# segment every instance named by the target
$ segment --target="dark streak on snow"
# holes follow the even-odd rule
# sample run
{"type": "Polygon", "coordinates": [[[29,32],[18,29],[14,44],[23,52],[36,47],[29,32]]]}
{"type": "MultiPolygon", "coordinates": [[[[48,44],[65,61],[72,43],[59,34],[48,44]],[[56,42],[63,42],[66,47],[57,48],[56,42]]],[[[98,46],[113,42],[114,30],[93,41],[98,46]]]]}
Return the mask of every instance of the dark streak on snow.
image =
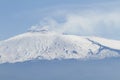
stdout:
{"type": "MultiPolygon", "coordinates": [[[[93,43],[92,44],[98,45],[100,47],[97,53],[95,54],[98,54],[102,51],[106,49],[107,50],[114,51],[120,54],[120,50],[116,49],[113,49],[109,47],[103,45],[99,43],[88,38],[85,38],[89,41],[93,43]]],[[[93,53],[90,49],[90,53],[93,54],[93,53]]]]}

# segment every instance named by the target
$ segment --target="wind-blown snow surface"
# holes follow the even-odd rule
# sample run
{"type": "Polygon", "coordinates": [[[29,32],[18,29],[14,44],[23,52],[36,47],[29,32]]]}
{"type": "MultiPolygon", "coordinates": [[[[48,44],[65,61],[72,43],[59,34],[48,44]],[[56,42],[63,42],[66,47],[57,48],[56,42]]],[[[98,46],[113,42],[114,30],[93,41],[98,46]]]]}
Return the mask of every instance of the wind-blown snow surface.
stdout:
{"type": "Polygon", "coordinates": [[[21,34],[6,40],[0,42],[0,63],[4,63],[8,62],[12,63],[17,62],[23,62],[28,60],[41,59],[53,60],[54,59],[88,59],[92,58],[92,59],[96,58],[99,59],[107,57],[119,57],[120,51],[120,41],[111,40],[95,37],[89,37],[70,35],[66,35],[57,33],[52,31],[41,30],[39,31],[30,31],[23,34],[21,34]]]}

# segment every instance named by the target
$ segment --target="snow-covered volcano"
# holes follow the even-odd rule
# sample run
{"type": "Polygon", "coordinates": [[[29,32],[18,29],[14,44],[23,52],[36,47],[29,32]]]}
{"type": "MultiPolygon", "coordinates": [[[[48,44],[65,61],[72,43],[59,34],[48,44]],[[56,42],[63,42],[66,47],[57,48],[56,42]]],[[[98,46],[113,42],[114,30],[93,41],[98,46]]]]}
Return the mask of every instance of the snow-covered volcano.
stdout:
{"type": "Polygon", "coordinates": [[[60,34],[52,31],[43,30],[39,30],[35,31],[30,30],[30,31],[16,36],[6,40],[2,41],[0,41],[0,63],[4,63],[8,62],[12,63],[17,62],[23,62],[28,60],[41,59],[51,60],[56,59],[93,59],[99,59],[107,57],[116,57],[120,56],[120,41],[110,40],[102,38],[96,37],[92,37],[69,35],[60,34]]]}

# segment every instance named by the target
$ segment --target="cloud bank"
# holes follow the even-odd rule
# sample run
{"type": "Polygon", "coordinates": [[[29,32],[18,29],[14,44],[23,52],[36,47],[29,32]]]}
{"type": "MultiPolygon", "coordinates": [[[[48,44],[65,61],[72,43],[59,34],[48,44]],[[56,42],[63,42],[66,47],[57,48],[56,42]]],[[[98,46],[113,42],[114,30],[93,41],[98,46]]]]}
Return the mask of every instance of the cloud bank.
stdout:
{"type": "Polygon", "coordinates": [[[50,15],[46,17],[42,20],[41,20],[39,24],[33,26],[40,27],[46,27],[50,30],[56,31],[60,33],[70,34],[74,35],[87,36],[98,36],[102,37],[111,38],[120,39],[119,37],[120,35],[120,11],[115,7],[116,8],[111,7],[107,8],[106,5],[104,10],[102,5],[102,8],[101,8],[97,6],[96,8],[91,7],[93,8],[88,7],[90,8],[79,10],[81,9],[74,11],[73,9],[73,12],[69,11],[62,10],[58,10],[52,15],[50,15]]]}

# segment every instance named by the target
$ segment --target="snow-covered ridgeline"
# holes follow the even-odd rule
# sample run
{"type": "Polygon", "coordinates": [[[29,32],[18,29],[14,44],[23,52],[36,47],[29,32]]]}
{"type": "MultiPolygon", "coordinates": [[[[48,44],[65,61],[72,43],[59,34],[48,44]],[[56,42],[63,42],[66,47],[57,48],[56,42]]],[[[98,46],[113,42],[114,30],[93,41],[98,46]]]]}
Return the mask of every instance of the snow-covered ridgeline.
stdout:
{"type": "Polygon", "coordinates": [[[43,59],[51,60],[54,59],[87,59],[92,58],[92,59],[96,58],[99,59],[107,57],[111,57],[116,56],[114,57],[119,57],[120,51],[120,41],[112,40],[96,37],[77,36],[75,35],[65,35],[57,33],[52,31],[42,30],[39,30],[35,31],[30,31],[16,36],[0,42],[0,63],[11,62],[9,63],[28,61],[26,60],[43,59]]]}

